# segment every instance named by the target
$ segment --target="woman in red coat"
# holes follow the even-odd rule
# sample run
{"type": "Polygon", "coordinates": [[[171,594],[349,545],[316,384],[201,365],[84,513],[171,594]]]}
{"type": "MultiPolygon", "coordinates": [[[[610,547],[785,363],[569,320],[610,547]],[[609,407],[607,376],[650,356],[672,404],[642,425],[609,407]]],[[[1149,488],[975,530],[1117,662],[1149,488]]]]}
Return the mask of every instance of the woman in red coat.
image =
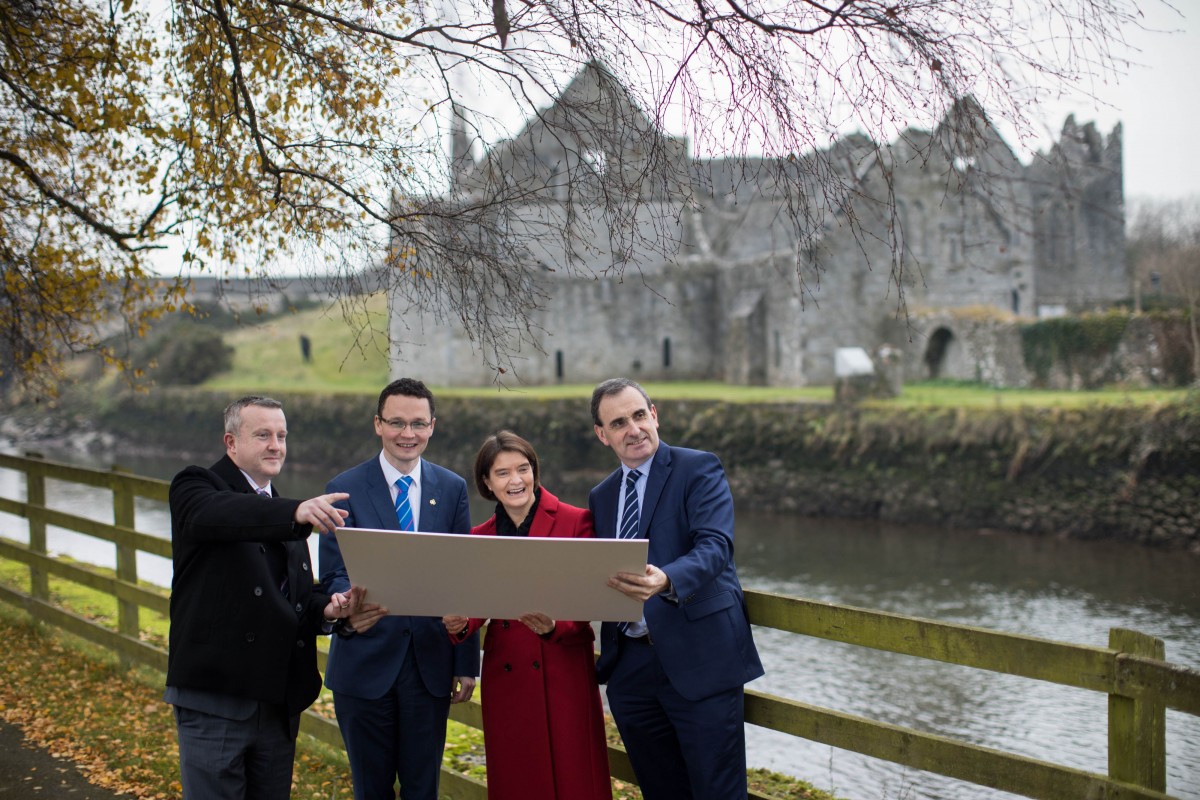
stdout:
{"type": "MultiPolygon", "coordinates": [[[[541,613],[529,613],[516,620],[489,620],[450,616],[443,619],[453,641],[460,642],[487,622],[480,684],[489,800],[612,800],[602,707],[594,667],[594,634],[589,622],[554,620],[541,613]]],[[[496,515],[472,530],[473,534],[523,536],[592,537],[593,527],[590,511],[562,503],[539,483],[538,457],[530,443],[512,432],[502,431],[486,439],[477,456],[474,474],[477,488],[484,498],[497,501],[496,515]]]]}

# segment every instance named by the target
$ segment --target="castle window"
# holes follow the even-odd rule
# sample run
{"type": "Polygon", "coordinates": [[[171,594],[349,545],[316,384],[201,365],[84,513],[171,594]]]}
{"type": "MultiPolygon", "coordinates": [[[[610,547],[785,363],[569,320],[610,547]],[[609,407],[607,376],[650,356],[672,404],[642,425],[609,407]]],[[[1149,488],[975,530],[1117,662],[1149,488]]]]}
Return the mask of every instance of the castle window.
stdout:
{"type": "Polygon", "coordinates": [[[671,364],[671,341],[669,337],[665,337],[663,340],[662,350],[663,368],[670,368],[671,364]]]}

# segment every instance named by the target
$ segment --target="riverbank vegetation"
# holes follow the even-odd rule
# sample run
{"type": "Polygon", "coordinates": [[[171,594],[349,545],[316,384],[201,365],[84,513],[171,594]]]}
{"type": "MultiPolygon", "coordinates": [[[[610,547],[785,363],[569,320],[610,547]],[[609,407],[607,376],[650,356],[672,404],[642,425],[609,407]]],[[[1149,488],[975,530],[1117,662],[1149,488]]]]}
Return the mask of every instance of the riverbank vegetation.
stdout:
{"type": "MultiPolygon", "coordinates": [[[[969,529],[990,528],[1078,538],[1109,538],[1200,552],[1200,397],[1185,393],[1174,403],[1111,392],[1101,404],[1054,406],[981,403],[950,406],[839,405],[807,401],[733,402],[711,399],[672,399],[653,385],[663,441],[716,452],[725,465],[736,502],[765,511],[914,522],[969,529]]],[[[536,441],[547,479],[564,496],[577,504],[612,467],[611,454],[594,439],[586,395],[553,397],[511,392],[473,394],[438,392],[435,460],[462,474],[469,474],[479,441],[499,428],[511,428],[536,441]]],[[[189,389],[104,397],[103,408],[75,413],[121,446],[185,461],[212,456],[219,411],[237,392],[189,389]]],[[[329,477],[379,451],[371,424],[375,394],[280,393],[294,438],[288,462],[329,477]]],[[[972,388],[944,387],[947,394],[972,395],[972,388]]]]}

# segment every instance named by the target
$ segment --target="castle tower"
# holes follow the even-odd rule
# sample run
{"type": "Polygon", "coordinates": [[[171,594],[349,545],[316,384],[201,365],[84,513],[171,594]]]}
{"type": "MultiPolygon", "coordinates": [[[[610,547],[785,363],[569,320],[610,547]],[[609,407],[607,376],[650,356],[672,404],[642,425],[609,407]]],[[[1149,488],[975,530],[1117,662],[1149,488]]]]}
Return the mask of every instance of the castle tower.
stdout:
{"type": "Polygon", "coordinates": [[[451,120],[450,189],[452,195],[467,191],[471,188],[467,179],[475,169],[476,163],[472,150],[474,137],[470,134],[464,112],[456,103],[451,103],[451,120]]]}

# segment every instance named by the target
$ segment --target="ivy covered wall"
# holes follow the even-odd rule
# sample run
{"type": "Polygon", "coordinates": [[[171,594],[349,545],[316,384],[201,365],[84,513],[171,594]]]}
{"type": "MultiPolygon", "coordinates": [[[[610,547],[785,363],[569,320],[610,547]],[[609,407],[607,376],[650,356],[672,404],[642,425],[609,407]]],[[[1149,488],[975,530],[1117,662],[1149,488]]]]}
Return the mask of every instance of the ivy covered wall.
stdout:
{"type": "Polygon", "coordinates": [[[1034,385],[1055,388],[1100,388],[1112,384],[1185,386],[1200,377],[1192,374],[1191,343],[1186,331],[1186,320],[1182,312],[1158,312],[1134,315],[1119,309],[1106,312],[1051,318],[1019,326],[1024,364],[1032,376],[1034,385]]]}

